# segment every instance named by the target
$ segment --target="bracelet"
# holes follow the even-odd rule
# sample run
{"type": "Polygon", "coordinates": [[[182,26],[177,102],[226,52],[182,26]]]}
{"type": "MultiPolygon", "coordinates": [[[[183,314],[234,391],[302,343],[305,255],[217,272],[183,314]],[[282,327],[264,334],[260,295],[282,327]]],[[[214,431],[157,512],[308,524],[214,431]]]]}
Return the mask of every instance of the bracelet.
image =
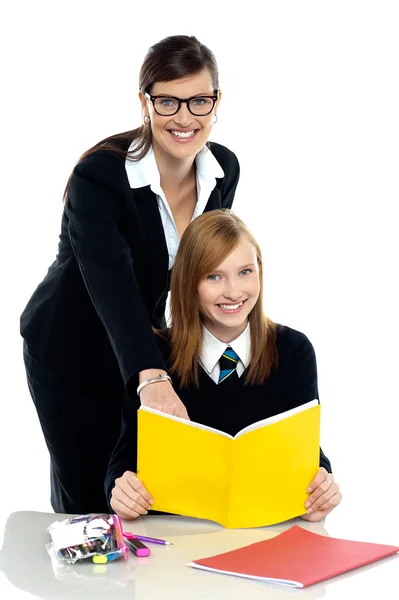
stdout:
{"type": "Polygon", "coordinates": [[[137,388],[137,395],[140,396],[140,393],[143,388],[147,385],[158,382],[163,381],[168,381],[172,382],[171,378],[168,375],[164,374],[159,374],[158,376],[144,380],[137,388]]]}

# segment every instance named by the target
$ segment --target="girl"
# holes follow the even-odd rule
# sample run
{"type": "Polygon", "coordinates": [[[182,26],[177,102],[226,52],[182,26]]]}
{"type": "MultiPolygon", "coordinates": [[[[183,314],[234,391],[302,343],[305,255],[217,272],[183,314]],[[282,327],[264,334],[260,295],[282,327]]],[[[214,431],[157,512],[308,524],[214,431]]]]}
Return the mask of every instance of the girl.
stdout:
{"type": "MultiPolygon", "coordinates": [[[[301,405],[318,397],[316,360],[312,345],[305,335],[288,327],[275,324],[263,314],[263,284],[261,251],[255,240],[242,221],[230,211],[212,211],[197,218],[185,231],[177,254],[171,282],[171,326],[159,338],[159,345],[173,379],[174,388],[184,403],[190,419],[234,435],[250,424],[301,405]]],[[[138,403],[126,402],[124,407],[122,433],[111,459],[106,480],[106,492],[111,508],[123,518],[132,519],[151,510],[152,498],[136,475],[137,415],[138,403]]],[[[320,448],[320,467],[307,490],[310,494],[304,507],[304,519],[319,521],[341,501],[341,494],[332,474],[330,462],[320,448]]]]}

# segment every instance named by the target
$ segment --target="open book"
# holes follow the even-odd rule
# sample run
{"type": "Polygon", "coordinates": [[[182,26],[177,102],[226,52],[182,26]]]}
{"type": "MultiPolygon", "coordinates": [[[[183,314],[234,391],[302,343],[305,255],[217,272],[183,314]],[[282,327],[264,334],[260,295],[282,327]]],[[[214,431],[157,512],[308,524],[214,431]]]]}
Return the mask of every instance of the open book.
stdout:
{"type": "Polygon", "coordinates": [[[153,509],[188,516],[213,520],[228,528],[245,528],[271,525],[305,513],[306,490],[319,466],[320,404],[315,400],[291,410],[253,424],[240,431],[234,438],[224,432],[190,421],[171,416],[144,406],[138,410],[138,475],[154,499],[153,509]]]}
{"type": "Polygon", "coordinates": [[[298,525],[294,526],[272,538],[231,551],[191,562],[187,565],[195,568],[264,581],[294,587],[305,587],[359,567],[393,554],[399,551],[399,547],[363,542],[352,541],[324,536],[306,530],[298,525]]]}

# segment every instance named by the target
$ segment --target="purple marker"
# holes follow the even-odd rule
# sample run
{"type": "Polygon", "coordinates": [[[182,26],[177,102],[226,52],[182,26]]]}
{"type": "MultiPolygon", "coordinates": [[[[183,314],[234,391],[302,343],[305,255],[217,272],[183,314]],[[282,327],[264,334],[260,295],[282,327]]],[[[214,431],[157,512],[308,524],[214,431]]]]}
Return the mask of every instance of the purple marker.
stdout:
{"type": "Polygon", "coordinates": [[[173,543],[162,539],[154,538],[140,535],[136,535],[129,532],[124,532],[123,535],[125,539],[136,539],[145,542],[163,545],[173,545],[173,543]]]}

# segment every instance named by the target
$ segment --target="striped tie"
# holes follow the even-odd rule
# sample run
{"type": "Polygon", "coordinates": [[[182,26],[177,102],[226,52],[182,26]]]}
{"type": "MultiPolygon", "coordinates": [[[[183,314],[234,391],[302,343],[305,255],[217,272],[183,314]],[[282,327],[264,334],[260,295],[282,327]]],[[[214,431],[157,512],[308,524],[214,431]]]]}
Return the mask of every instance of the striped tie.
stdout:
{"type": "Polygon", "coordinates": [[[219,361],[220,367],[219,384],[225,382],[236,370],[236,368],[239,358],[238,356],[230,346],[228,346],[219,361]]]}

